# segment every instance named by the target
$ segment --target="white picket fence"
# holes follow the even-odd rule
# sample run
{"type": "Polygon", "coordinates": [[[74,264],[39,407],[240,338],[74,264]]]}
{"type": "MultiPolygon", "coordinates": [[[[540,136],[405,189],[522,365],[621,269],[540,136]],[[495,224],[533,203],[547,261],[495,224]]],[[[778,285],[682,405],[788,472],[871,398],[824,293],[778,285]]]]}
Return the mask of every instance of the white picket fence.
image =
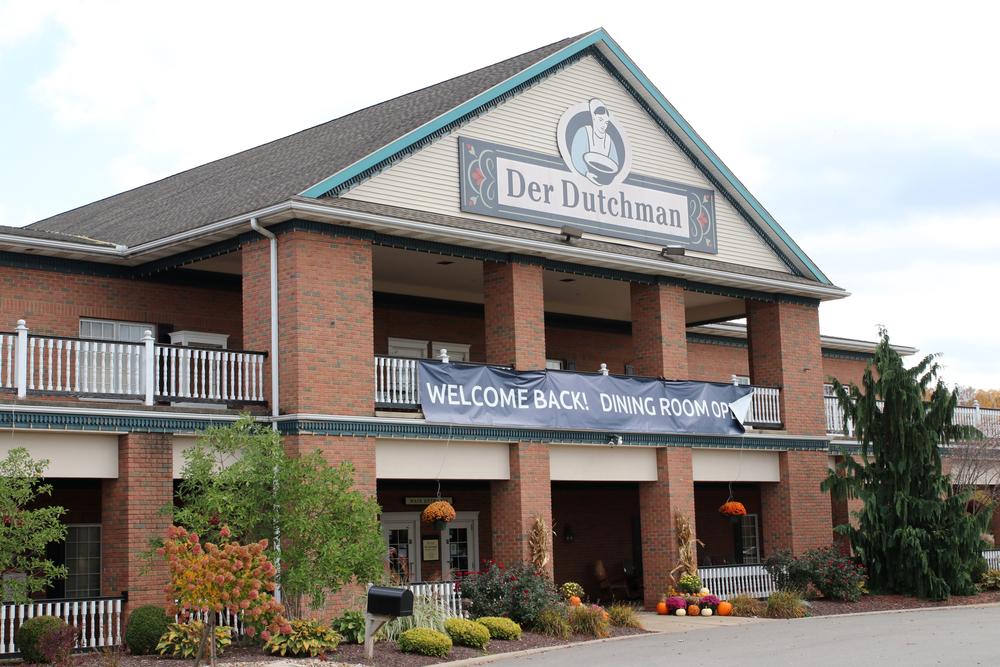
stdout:
{"type": "Polygon", "coordinates": [[[762,565],[758,564],[739,565],[706,566],[698,568],[698,575],[701,579],[704,586],[708,588],[712,594],[723,600],[744,593],[756,598],[763,598],[778,590],[775,583],[762,565]]]}
{"type": "Polygon", "coordinates": [[[987,561],[990,569],[1000,570],[1000,549],[986,550],[982,554],[987,561]]]}
{"type": "Polygon", "coordinates": [[[754,390],[749,411],[745,420],[746,424],[757,426],[778,426],[782,425],[780,411],[780,389],[776,387],[769,387],[753,386],[754,390]]]}
{"type": "Polygon", "coordinates": [[[118,645],[122,640],[122,597],[106,597],[75,600],[45,600],[27,604],[15,604],[5,603],[0,606],[0,655],[20,652],[15,643],[16,630],[27,620],[39,616],[47,615],[59,617],[69,625],[79,628],[81,632],[77,647],[82,649],[118,645]]]}
{"type": "Polygon", "coordinates": [[[156,400],[176,402],[264,403],[263,370],[266,353],[155,344],[148,329],[141,342],[114,342],[62,337],[30,335],[24,321],[19,319],[16,333],[0,333],[0,387],[17,393],[19,399],[34,394],[75,397],[138,399],[151,406],[156,400]]]}
{"type": "Polygon", "coordinates": [[[375,396],[375,403],[390,406],[417,406],[420,402],[420,396],[418,378],[418,359],[376,355],[375,360],[376,371],[375,396]]]}
{"type": "Polygon", "coordinates": [[[468,618],[468,612],[463,609],[461,602],[462,598],[457,586],[457,582],[441,582],[439,583],[413,583],[406,586],[413,594],[415,599],[420,598],[429,598],[439,603],[444,609],[447,617],[468,618]]]}

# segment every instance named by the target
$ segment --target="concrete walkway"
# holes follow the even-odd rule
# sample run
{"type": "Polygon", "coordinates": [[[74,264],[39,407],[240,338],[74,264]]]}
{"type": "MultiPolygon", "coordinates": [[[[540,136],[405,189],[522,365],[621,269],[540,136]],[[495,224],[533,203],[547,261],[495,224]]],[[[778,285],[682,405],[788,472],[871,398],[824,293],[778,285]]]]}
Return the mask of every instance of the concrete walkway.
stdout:
{"type": "Polygon", "coordinates": [[[659,633],[673,633],[721,627],[727,627],[750,624],[770,622],[770,619],[754,618],[744,618],[732,616],[725,617],[714,615],[710,617],[681,617],[669,615],[660,615],[654,612],[640,612],[646,630],[659,633]]]}

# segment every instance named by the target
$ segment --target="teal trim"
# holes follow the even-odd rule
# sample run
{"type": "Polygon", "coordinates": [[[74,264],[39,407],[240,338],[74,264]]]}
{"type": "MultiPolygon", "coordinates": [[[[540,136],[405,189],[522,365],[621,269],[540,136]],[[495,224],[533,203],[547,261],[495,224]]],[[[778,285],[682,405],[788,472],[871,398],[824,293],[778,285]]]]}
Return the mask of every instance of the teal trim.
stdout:
{"type": "Polygon", "coordinates": [[[29,412],[17,412],[16,407],[13,412],[6,410],[0,411],[0,428],[20,428],[46,430],[105,431],[119,431],[147,433],[191,433],[203,430],[214,424],[227,423],[221,420],[187,419],[173,416],[157,417],[129,417],[119,416],[56,414],[29,412]]]}
{"type": "Polygon", "coordinates": [[[564,60],[604,39],[606,35],[603,30],[598,30],[593,33],[530,67],[519,74],[462,104],[445,114],[387,145],[358,162],[304,191],[300,196],[317,198],[369,168],[405,149],[410,145],[418,141],[516,87],[540,73],[557,65],[564,60]]]}
{"type": "Polygon", "coordinates": [[[874,358],[874,354],[865,352],[847,351],[832,348],[824,347],[820,349],[824,358],[831,358],[849,360],[862,361],[867,362],[874,358]]]}

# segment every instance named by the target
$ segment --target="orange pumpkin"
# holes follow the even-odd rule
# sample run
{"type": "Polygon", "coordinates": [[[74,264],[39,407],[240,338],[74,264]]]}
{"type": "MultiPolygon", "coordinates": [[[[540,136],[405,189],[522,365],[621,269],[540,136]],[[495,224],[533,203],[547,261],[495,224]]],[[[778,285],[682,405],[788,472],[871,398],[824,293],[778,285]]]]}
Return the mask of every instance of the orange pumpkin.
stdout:
{"type": "Polygon", "coordinates": [[[667,607],[666,602],[659,602],[656,607],[658,615],[667,615],[668,611],[667,607]]]}
{"type": "Polygon", "coordinates": [[[696,605],[693,604],[688,607],[687,614],[689,616],[696,616],[700,615],[700,608],[696,605]]]}
{"type": "Polygon", "coordinates": [[[726,601],[721,601],[718,606],[718,614],[721,616],[729,616],[732,611],[732,604],[726,601]]]}
{"type": "Polygon", "coordinates": [[[579,606],[581,605],[581,601],[580,597],[576,596],[571,596],[569,599],[569,604],[573,606],[579,606]]]}

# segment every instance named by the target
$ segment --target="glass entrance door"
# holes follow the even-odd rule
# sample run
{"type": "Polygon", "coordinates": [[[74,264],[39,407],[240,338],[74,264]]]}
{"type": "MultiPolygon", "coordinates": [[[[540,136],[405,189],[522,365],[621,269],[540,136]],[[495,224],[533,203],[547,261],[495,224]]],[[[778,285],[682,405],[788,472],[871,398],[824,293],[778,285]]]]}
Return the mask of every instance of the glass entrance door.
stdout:
{"type": "Polygon", "coordinates": [[[418,526],[419,519],[401,518],[392,517],[390,513],[384,513],[382,517],[381,524],[383,536],[388,550],[388,560],[391,576],[401,584],[420,581],[419,533],[418,526]]]}
{"type": "Polygon", "coordinates": [[[456,520],[450,521],[447,528],[442,532],[443,546],[441,564],[443,573],[453,570],[453,574],[478,570],[478,512],[457,512],[456,520]]]}

